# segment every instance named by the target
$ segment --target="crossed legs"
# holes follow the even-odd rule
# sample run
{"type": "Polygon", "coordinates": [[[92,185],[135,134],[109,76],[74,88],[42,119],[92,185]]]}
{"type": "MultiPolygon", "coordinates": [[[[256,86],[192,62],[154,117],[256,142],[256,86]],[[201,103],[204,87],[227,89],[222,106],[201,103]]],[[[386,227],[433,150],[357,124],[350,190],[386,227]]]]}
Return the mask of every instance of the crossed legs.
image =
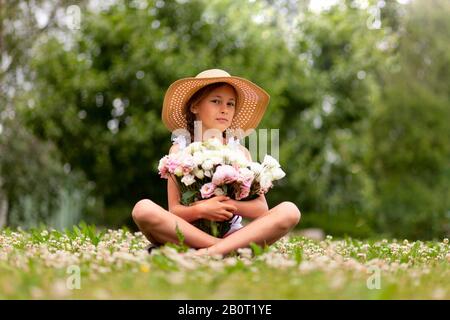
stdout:
{"type": "Polygon", "coordinates": [[[198,229],[191,224],[161,207],[150,200],[145,199],[138,202],[133,209],[132,216],[136,224],[149,241],[155,244],[169,242],[178,243],[178,238],[176,234],[176,224],[185,237],[184,242],[189,246],[193,248],[207,248],[209,254],[219,254],[224,255],[239,248],[247,247],[252,242],[262,246],[272,244],[289,232],[300,220],[301,215],[300,211],[294,203],[286,201],[274,207],[239,230],[234,232],[225,238],[216,238],[198,229]]]}
{"type": "Polygon", "coordinates": [[[137,202],[132,211],[132,215],[133,219],[141,231],[151,243],[156,244],[163,244],[167,242],[177,243],[178,245],[179,241],[176,232],[176,225],[184,235],[184,241],[187,246],[194,248],[202,248],[211,246],[221,240],[208,234],[197,228],[183,219],[166,210],[150,200],[146,199],[137,202]]]}

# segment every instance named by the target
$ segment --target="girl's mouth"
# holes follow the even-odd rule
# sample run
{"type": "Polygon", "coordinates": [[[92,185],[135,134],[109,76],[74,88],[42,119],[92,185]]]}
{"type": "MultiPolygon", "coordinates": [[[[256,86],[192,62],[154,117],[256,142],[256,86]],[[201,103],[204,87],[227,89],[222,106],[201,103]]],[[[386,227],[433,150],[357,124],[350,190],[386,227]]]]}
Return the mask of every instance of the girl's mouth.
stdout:
{"type": "Polygon", "coordinates": [[[221,118],[217,118],[216,120],[223,123],[227,123],[229,121],[227,119],[221,118]]]}

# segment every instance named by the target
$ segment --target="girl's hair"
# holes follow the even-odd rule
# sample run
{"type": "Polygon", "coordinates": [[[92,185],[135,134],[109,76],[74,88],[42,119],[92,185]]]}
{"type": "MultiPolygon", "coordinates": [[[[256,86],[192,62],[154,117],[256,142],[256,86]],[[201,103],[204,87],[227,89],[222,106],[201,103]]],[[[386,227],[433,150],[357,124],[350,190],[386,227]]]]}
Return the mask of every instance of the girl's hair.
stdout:
{"type": "MultiPolygon", "coordinates": [[[[209,84],[195,92],[187,102],[185,106],[186,110],[186,115],[187,129],[190,134],[192,143],[194,140],[194,122],[196,118],[194,113],[191,111],[191,107],[197,104],[211,92],[215,89],[224,85],[228,85],[232,87],[236,95],[236,100],[235,105],[237,105],[237,99],[238,95],[235,88],[231,85],[225,82],[216,82],[218,83],[209,84]]],[[[222,134],[223,138],[227,137],[226,136],[226,129],[222,134]]]]}

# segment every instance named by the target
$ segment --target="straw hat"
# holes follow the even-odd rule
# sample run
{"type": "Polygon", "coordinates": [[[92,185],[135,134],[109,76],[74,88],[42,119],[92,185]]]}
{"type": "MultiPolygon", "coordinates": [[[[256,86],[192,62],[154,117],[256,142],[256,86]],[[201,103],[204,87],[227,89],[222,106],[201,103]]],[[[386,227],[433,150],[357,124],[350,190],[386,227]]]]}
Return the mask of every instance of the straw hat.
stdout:
{"type": "Polygon", "coordinates": [[[270,99],[269,94],[259,86],[246,79],[236,76],[232,76],[226,71],[219,69],[210,69],[201,72],[194,77],[189,77],[180,79],[172,83],[166,92],[164,99],[162,113],[162,119],[164,124],[171,132],[180,128],[187,129],[185,106],[187,102],[196,91],[207,85],[218,82],[225,82],[233,86],[236,90],[238,95],[235,113],[229,129],[242,129],[244,133],[249,129],[253,129],[257,127],[265,112],[270,99]]]}

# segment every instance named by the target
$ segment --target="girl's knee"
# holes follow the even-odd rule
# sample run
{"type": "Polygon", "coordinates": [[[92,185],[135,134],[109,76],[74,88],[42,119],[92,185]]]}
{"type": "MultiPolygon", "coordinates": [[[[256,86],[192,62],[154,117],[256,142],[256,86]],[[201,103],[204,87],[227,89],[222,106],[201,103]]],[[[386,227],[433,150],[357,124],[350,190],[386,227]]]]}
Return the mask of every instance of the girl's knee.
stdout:
{"type": "Polygon", "coordinates": [[[301,218],[301,213],[297,206],[292,202],[288,201],[285,201],[280,204],[281,208],[280,212],[282,216],[281,223],[283,227],[289,228],[293,227],[298,224],[301,218]]]}
{"type": "Polygon", "coordinates": [[[139,201],[135,204],[135,205],[132,211],[132,217],[134,221],[138,224],[141,222],[146,221],[150,223],[155,224],[159,222],[158,214],[155,203],[148,199],[144,199],[139,201]]]}

